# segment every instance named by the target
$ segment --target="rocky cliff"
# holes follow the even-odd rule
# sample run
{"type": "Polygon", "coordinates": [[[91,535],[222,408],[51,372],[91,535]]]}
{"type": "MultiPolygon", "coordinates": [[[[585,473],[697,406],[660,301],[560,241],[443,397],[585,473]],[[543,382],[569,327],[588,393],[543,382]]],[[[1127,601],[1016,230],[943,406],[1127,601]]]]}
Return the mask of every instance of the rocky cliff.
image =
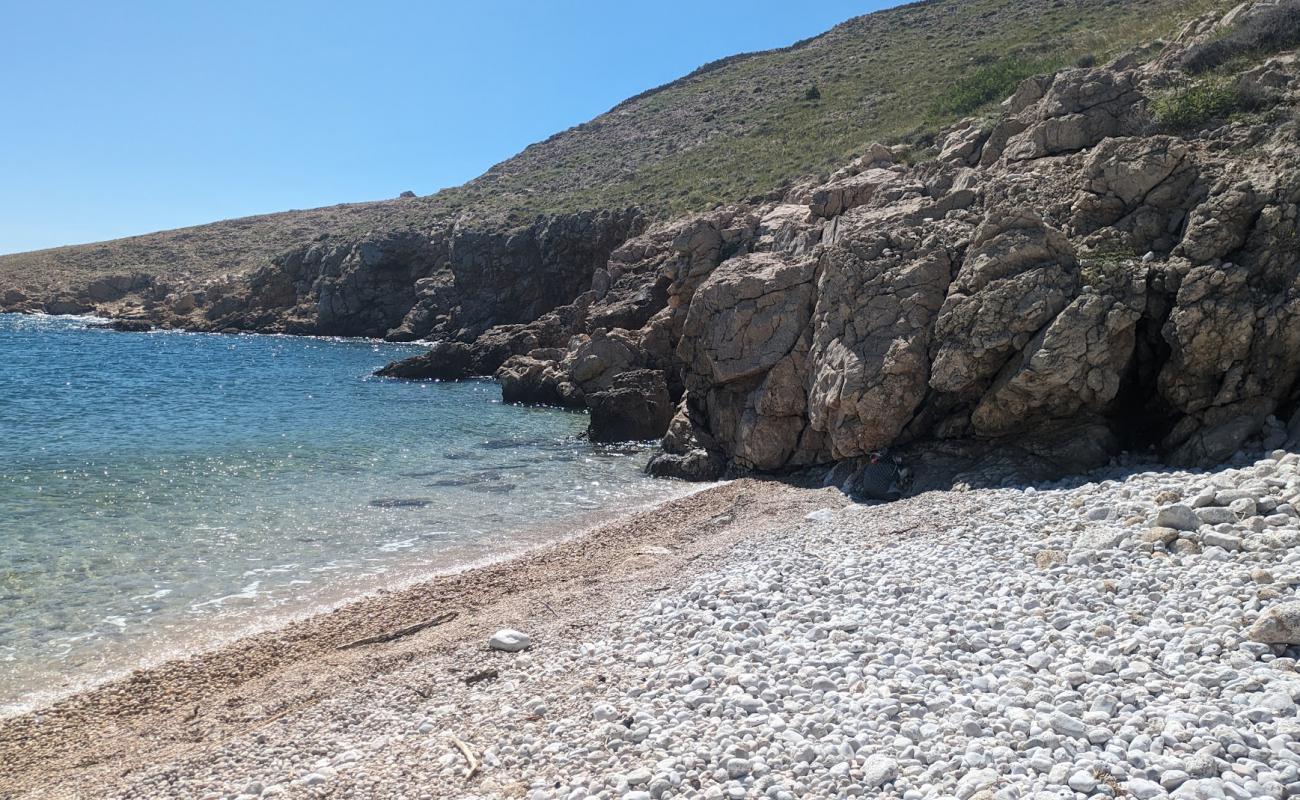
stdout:
{"type": "Polygon", "coordinates": [[[1211,72],[1187,67],[1204,47],[1251,21],[1296,14],[1290,4],[1259,3],[1190,24],[1176,42],[1124,56],[1107,66],[1067,69],[1025,81],[994,117],[964,120],[939,134],[934,159],[910,165],[879,144],[819,184],[797,186],[782,196],[656,224],[615,248],[584,294],[528,324],[491,327],[473,341],[441,342],[426,356],[388,367],[387,375],[443,378],[495,373],[508,400],[604,408],[631,384],[677,403],[671,419],[659,407],[628,406],[627,414],[667,433],[652,471],[702,479],[730,471],[782,471],[852,459],[886,448],[1017,450],[1020,456],[1071,470],[1122,448],[1155,447],[1173,464],[1203,464],[1225,459],[1253,436],[1279,445],[1289,436],[1280,420],[1295,412],[1300,368],[1300,250],[1296,240],[1300,177],[1297,119],[1300,75],[1293,52],[1234,59],[1211,72]]]}
{"type": "MultiPolygon", "coordinates": [[[[574,215],[637,209],[654,221],[778,191],[799,175],[823,175],[851,158],[864,142],[909,137],[922,149],[936,119],[943,121],[988,98],[986,80],[992,74],[997,85],[1035,71],[1118,50],[1174,30],[1182,20],[1228,0],[928,0],[848,20],[823,34],[780,49],[725,58],[618,104],[606,113],[530,146],[467,184],[431,195],[268,214],[106,242],[0,256],[0,309],[106,313],[156,318],[157,323],[218,328],[225,321],[261,329],[300,329],[314,297],[309,279],[318,257],[328,283],[350,270],[350,302],[374,296],[387,308],[362,322],[353,309],[332,310],[338,296],[326,290],[322,319],[309,329],[324,333],[350,332],[391,320],[415,292],[409,285],[386,297],[398,273],[384,269],[367,288],[368,266],[354,267],[349,254],[363,249],[410,257],[413,280],[435,277],[417,262],[460,259],[455,280],[464,279],[468,265],[504,259],[516,253],[539,264],[526,243],[545,227],[572,240],[574,215]],[[279,259],[291,276],[261,275],[261,283],[293,284],[295,297],[280,296],[279,314],[262,298],[242,305],[239,298],[253,273],[271,269],[279,259]],[[977,89],[949,97],[953,86],[977,89]],[[197,316],[187,309],[191,300],[204,309],[197,316]]],[[[598,254],[612,229],[596,231],[587,246],[598,254]]]]}

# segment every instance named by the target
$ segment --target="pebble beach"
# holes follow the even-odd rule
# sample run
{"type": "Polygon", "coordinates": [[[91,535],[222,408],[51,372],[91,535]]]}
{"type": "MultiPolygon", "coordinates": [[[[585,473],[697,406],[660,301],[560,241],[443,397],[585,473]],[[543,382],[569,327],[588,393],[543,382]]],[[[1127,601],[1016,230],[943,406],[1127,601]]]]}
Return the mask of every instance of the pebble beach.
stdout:
{"type": "MultiPolygon", "coordinates": [[[[88,785],[58,746],[81,734],[92,752],[107,745],[94,737],[127,699],[103,695],[0,724],[0,758],[23,750],[24,763],[0,774],[6,796],[462,798],[807,798],[874,797],[1018,800],[1022,798],[1251,798],[1300,796],[1299,648],[1300,456],[1279,451],[1210,472],[1186,473],[1126,464],[1056,484],[931,492],[887,505],[854,505],[837,492],[742,480],[711,489],[534,558],[570,591],[541,595],[521,591],[529,564],[500,566],[492,578],[514,586],[476,604],[477,614],[340,660],[303,659],[252,672],[218,690],[170,683],[187,698],[145,730],[102,734],[144,758],[109,760],[103,784],[88,785]],[[306,675],[331,686],[259,722],[204,729],[210,702],[232,696],[264,704],[306,675]],[[488,639],[501,626],[525,632],[530,645],[516,654],[489,650],[488,639]]],[[[291,641],[357,633],[351,624],[336,632],[306,628],[280,635],[291,641]]],[[[393,596],[356,619],[376,619],[393,596]]]]}

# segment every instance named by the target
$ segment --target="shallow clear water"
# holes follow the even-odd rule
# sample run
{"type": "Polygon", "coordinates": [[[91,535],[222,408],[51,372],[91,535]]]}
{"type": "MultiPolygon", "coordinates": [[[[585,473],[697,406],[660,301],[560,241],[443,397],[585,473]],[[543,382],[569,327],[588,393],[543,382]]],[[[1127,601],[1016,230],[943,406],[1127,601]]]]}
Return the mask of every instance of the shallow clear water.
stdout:
{"type": "Polygon", "coordinates": [[[83,319],[0,315],[0,711],[13,711],[94,680],[380,587],[395,585],[430,572],[491,558],[573,529],[594,516],[662,499],[677,488],[642,477],[643,448],[599,449],[580,439],[587,418],[563,411],[504,406],[493,382],[407,383],[370,377],[373,368],[421,348],[353,340],[171,333],[125,334],[89,328],[83,319]]]}

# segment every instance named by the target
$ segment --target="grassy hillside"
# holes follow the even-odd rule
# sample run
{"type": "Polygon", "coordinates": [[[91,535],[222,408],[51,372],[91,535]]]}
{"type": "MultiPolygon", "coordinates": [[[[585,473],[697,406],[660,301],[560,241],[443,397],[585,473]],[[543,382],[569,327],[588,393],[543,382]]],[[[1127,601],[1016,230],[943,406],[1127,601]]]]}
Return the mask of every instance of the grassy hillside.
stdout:
{"type": "Polygon", "coordinates": [[[849,20],[822,35],[780,50],[736,56],[708,65],[675,82],[630,99],[593,120],[535,144],[466,185],[424,198],[349,205],[253,217],[109,242],[0,257],[0,289],[83,282],[97,274],[141,271],[176,279],[250,269],[287,248],[323,234],[348,235],[392,227],[425,227],[456,213],[490,220],[521,221],[541,212],[637,205],[656,215],[666,216],[772,191],[791,179],[824,173],[850,159],[870,142],[923,137],[925,132],[974,109],[985,97],[995,103],[1020,75],[1091,57],[1101,61],[1138,43],[1173,34],[1190,18],[1230,4],[1224,0],[934,0],[849,20]]]}
{"type": "MultiPolygon", "coordinates": [[[[852,158],[873,140],[893,140],[939,126],[969,110],[951,102],[961,79],[992,64],[1018,63],[1033,66],[1029,74],[1090,56],[1101,61],[1144,41],[1174,34],[1189,19],[1226,3],[1205,0],[937,0],[856,18],[791,48],[736,58],[629,101],[594,120],[532,146],[453,194],[457,203],[501,205],[538,211],[562,207],[638,204],[658,212],[687,211],[771,190],[792,177],[828,172],[852,158]],[[807,99],[814,86],[820,99],[807,99]]],[[[1009,69],[1007,86],[1012,89],[1020,75],[1009,69]]],[[[999,102],[1010,90],[991,95],[999,102]]]]}

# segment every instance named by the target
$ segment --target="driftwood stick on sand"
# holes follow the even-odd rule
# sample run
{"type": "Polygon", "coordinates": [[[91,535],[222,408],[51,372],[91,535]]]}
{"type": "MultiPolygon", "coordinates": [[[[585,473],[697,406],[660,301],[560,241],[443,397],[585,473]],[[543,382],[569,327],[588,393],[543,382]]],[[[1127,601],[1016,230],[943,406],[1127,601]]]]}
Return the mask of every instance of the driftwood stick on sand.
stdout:
{"type": "Polygon", "coordinates": [[[458,614],[454,611],[448,611],[427,620],[380,634],[355,640],[339,646],[335,649],[342,650],[365,645],[386,642],[407,636],[428,628],[446,623],[455,618],[458,614]]]}
{"type": "Polygon", "coordinates": [[[479,763],[469,746],[454,733],[449,735],[453,743],[460,751],[466,760],[468,767],[465,776],[466,780],[472,778],[479,768],[479,763]]]}

